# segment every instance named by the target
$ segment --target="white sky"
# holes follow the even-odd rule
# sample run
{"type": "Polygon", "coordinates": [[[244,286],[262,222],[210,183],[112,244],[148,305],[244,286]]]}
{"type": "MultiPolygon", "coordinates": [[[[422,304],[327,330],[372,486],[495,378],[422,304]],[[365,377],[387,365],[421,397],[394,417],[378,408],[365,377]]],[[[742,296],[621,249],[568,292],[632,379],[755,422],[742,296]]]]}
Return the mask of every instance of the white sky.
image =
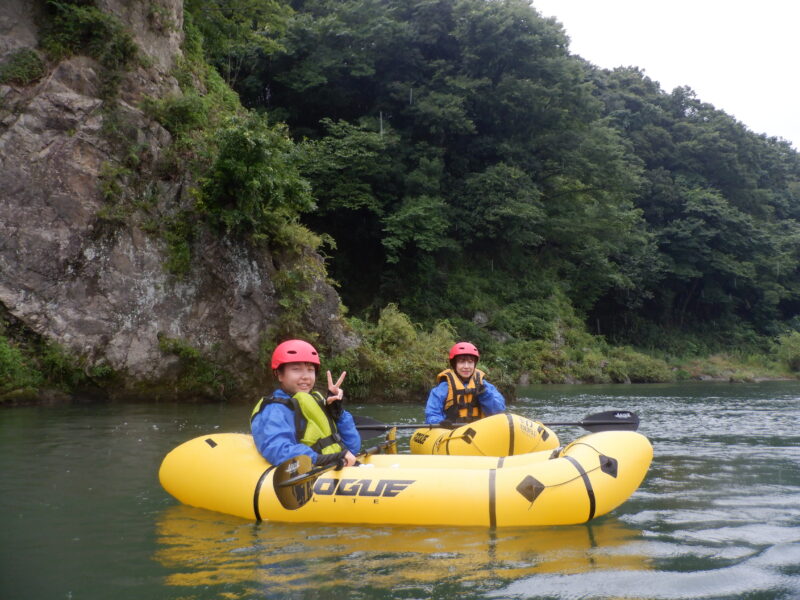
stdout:
{"type": "Polygon", "coordinates": [[[535,8],[544,16],[553,16],[561,23],[570,39],[570,51],[600,67],[637,66],[667,93],[676,87],[686,85],[693,89],[698,99],[734,117],[752,131],[787,139],[796,150],[800,150],[800,0],[532,0],[535,8]]]}

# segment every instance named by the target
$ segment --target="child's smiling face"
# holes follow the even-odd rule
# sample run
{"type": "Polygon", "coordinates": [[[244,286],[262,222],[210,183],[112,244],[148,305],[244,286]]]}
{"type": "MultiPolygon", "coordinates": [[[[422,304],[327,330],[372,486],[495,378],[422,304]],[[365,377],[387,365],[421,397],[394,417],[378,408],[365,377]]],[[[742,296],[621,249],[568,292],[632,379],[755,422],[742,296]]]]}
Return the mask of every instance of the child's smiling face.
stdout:
{"type": "Polygon", "coordinates": [[[314,386],[316,375],[315,364],[304,362],[293,362],[291,363],[286,363],[278,370],[277,375],[282,389],[291,395],[300,392],[310,393],[314,386]]]}

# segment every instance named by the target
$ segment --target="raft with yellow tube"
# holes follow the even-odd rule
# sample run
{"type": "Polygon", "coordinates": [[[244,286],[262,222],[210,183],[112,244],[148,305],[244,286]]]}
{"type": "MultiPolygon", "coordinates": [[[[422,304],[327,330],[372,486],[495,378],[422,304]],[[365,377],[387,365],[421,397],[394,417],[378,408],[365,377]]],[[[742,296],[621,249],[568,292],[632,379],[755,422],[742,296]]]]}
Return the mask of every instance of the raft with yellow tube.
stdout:
{"type": "Polygon", "coordinates": [[[466,456],[509,456],[554,449],[560,445],[558,436],[552,430],[541,423],[515,414],[505,413],[493,415],[452,429],[433,426],[419,428],[412,435],[409,443],[412,454],[442,454],[466,456]]]}
{"type": "Polygon", "coordinates": [[[581,524],[615,509],[636,491],[646,474],[653,456],[652,446],[645,436],[632,431],[606,431],[583,436],[563,448],[506,457],[376,454],[362,457],[363,465],[324,473],[308,486],[312,497],[297,509],[286,509],[277,498],[274,478],[278,469],[265,461],[258,452],[250,435],[231,433],[212,434],[187,441],[167,454],[158,473],[164,489],[182,503],[258,521],[499,527],[581,524]]]}

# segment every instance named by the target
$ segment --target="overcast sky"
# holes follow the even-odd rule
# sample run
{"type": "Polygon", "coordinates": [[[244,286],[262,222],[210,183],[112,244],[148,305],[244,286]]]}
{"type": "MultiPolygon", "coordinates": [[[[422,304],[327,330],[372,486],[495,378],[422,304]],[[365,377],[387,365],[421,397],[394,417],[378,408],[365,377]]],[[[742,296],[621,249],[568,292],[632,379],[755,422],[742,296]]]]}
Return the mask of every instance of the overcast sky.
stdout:
{"type": "Polygon", "coordinates": [[[691,86],[698,98],[731,115],[752,131],[786,139],[799,151],[800,144],[800,4],[797,0],[620,0],[533,0],[533,5],[542,15],[555,17],[563,26],[570,39],[570,51],[600,67],[638,66],[666,92],[683,85],[691,86]]]}

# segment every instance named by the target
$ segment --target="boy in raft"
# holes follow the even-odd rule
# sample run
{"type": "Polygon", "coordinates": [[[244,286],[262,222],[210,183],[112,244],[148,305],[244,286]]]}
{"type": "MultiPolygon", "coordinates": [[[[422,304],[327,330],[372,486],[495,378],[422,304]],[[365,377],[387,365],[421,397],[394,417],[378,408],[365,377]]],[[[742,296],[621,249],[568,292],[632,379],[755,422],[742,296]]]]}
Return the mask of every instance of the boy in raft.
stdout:
{"type": "Polygon", "coordinates": [[[313,390],[320,363],[318,353],[311,344],[301,340],[288,340],[278,345],[272,354],[271,367],[281,387],[271,395],[260,399],[251,414],[251,429],[255,443],[260,453],[274,466],[302,453],[311,457],[315,465],[325,465],[336,464],[338,468],[355,465],[356,461],[354,454],[360,450],[361,439],[350,413],[342,409],[343,392],[341,385],[345,377],[344,371],[334,384],[330,371],[327,372],[328,388],[328,398],[313,390]]]}
{"type": "Polygon", "coordinates": [[[480,355],[476,346],[468,342],[458,342],[450,349],[449,356],[450,367],[437,375],[438,384],[430,391],[425,411],[426,423],[431,424],[469,423],[483,417],[505,412],[505,399],[495,386],[485,380],[483,372],[475,367],[480,355]]]}

